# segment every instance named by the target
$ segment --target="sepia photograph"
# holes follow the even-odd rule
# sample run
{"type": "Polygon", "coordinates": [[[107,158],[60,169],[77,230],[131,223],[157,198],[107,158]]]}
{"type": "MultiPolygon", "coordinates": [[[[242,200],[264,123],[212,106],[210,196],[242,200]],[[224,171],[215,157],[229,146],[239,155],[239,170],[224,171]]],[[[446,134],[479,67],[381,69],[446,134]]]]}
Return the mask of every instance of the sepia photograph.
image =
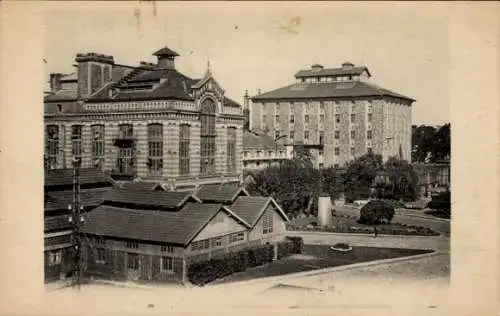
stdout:
{"type": "Polygon", "coordinates": [[[319,308],[339,313],[353,308],[388,315],[391,304],[405,304],[438,315],[448,299],[452,272],[452,225],[456,196],[452,184],[452,134],[450,78],[450,12],[443,3],[249,2],[116,1],[112,3],[76,1],[70,4],[49,1],[40,6],[44,34],[41,60],[43,93],[43,160],[43,236],[43,249],[36,250],[42,264],[45,299],[54,310],[85,314],[85,305],[98,308],[98,314],[188,313],[195,315],[220,308],[248,308],[251,315],[259,308],[286,308],[292,311],[319,308]],[[217,306],[204,311],[202,306],[217,306]]]}

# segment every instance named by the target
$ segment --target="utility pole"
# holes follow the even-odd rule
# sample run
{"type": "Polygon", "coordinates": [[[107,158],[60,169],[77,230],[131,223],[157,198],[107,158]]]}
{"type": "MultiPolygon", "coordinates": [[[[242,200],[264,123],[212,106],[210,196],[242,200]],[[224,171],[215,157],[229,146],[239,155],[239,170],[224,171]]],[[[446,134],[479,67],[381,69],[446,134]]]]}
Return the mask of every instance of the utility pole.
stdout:
{"type": "Polygon", "coordinates": [[[73,203],[68,207],[72,212],[69,220],[71,224],[72,228],[73,259],[73,263],[71,273],[73,277],[74,283],[79,286],[81,282],[82,276],[82,264],[81,260],[82,254],[82,245],[80,235],[80,227],[83,222],[83,218],[81,214],[82,207],[80,199],[80,176],[81,158],[73,158],[73,203]]]}

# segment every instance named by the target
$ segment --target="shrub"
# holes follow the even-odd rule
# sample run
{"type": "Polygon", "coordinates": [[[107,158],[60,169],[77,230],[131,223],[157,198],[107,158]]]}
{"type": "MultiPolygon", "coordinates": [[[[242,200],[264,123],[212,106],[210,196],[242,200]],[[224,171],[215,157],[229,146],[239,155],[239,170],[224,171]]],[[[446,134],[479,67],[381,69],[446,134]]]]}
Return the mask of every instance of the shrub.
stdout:
{"type": "Polygon", "coordinates": [[[375,225],[385,223],[390,223],[395,213],[394,207],[390,204],[381,200],[372,200],[362,207],[360,211],[360,217],[358,221],[360,224],[375,225]]]}
{"type": "Polygon", "coordinates": [[[286,240],[291,242],[292,244],[292,253],[297,254],[303,253],[302,252],[303,246],[304,244],[303,239],[302,237],[294,236],[286,236],[285,239],[286,240]]]}
{"type": "Polygon", "coordinates": [[[257,266],[272,261],[274,254],[274,246],[269,244],[251,248],[236,252],[230,253],[219,259],[212,259],[207,261],[197,262],[189,265],[188,272],[188,278],[190,282],[196,285],[203,285],[237,272],[245,271],[249,267],[257,266]]]}

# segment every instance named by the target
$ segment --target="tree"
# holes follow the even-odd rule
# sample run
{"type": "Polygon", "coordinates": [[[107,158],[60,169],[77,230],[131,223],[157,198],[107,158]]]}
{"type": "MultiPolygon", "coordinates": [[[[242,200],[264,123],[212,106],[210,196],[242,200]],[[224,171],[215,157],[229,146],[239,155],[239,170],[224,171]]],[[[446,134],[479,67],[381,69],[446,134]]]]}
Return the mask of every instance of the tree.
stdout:
{"type": "Polygon", "coordinates": [[[437,128],[431,126],[421,125],[417,127],[416,125],[412,126],[412,161],[421,163],[426,162],[437,162],[443,160],[448,160],[450,156],[450,144],[451,140],[450,131],[450,125],[449,123],[437,128]]]}
{"type": "Polygon", "coordinates": [[[435,132],[435,136],[432,149],[432,158],[433,162],[436,162],[444,160],[449,160],[450,156],[451,144],[450,127],[449,123],[442,126],[435,132]]]}
{"type": "Polygon", "coordinates": [[[381,200],[372,200],[362,207],[360,211],[360,216],[358,220],[359,224],[374,225],[378,225],[384,223],[390,223],[394,216],[395,212],[394,207],[390,204],[381,200]]]}
{"type": "Polygon", "coordinates": [[[295,145],[293,149],[293,159],[304,164],[312,167],[312,155],[310,151],[307,147],[299,145],[295,145]]]}
{"type": "Polygon", "coordinates": [[[442,192],[432,197],[432,200],[428,203],[427,207],[442,213],[449,214],[451,213],[451,192],[448,190],[444,191],[446,192],[442,192]]]}
{"type": "Polygon", "coordinates": [[[383,166],[383,174],[387,177],[387,182],[383,183],[381,187],[384,193],[384,198],[413,201],[417,198],[418,192],[418,176],[413,167],[408,161],[400,159],[396,157],[390,157],[383,166]]]}
{"type": "Polygon", "coordinates": [[[382,156],[370,152],[356,159],[348,164],[345,176],[344,187],[346,199],[347,202],[351,202],[357,199],[369,197],[374,180],[377,175],[382,169],[383,164],[382,161],[382,156]]]}

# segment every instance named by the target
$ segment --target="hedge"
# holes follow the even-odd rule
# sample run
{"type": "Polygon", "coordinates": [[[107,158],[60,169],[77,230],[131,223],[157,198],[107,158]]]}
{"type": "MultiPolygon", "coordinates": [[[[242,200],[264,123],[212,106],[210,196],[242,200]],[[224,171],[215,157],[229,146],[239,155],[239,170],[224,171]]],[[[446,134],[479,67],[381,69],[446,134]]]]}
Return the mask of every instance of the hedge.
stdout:
{"type": "Polygon", "coordinates": [[[261,265],[272,261],[274,256],[274,246],[270,244],[266,244],[264,245],[245,249],[240,251],[227,254],[222,258],[218,259],[212,259],[207,261],[197,262],[189,265],[187,275],[190,282],[196,285],[204,285],[237,272],[245,271],[247,268],[261,265]]]}
{"type": "Polygon", "coordinates": [[[281,242],[278,242],[277,246],[278,248],[277,258],[280,259],[289,256],[293,254],[298,254],[302,253],[303,243],[303,238],[301,237],[293,237],[287,236],[285,240],[281,242]]]}
{"type": "MultiPolygon", "coordinates": [[[[378,234],[393,235],[418,236],[439,236],[441,233],[436,232],[429,228],[418,226],[413,226],[402,224],[397,223],[393,224],[387,225],[382,225],[377,227],[378,234]]],[[[324,232],[341,233],[349,233],[374,234],[374,228],[367,226],[345,226],[340,228],[338,227],[319,227],[309,228],[305,226],[289,224],[286,230],[297,231],[324,232]]]]}

